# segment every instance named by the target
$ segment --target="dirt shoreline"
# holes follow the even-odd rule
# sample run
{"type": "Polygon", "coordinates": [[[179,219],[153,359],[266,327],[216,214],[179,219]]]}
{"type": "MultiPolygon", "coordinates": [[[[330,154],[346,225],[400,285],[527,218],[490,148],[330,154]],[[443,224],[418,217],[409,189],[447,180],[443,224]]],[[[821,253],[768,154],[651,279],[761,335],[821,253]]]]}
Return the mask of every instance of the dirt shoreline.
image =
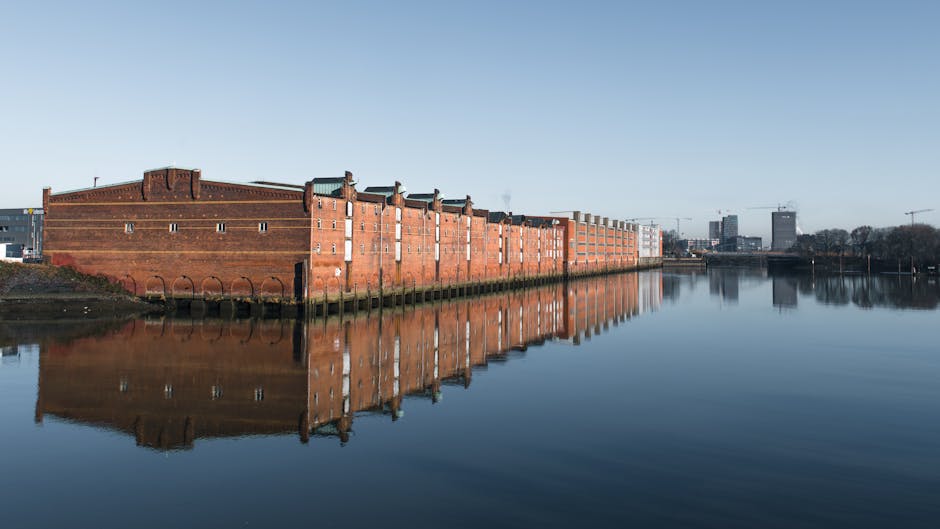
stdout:
{"type": "Polygon", "coordinates": [[[118,318],[139,316],[146,314],[163,312],[165,308],[128,296],[101,296],[72,294],[70,295],[14,296],[0,296],[0,319],[11,320],[79,319],[118,318]]]}
{"type": "Polygon", "coordinates": [[[22,321],[26,320],[119,318],[132,317],[165,310],[162,306],[148,303],[133,296],[119,285],[102,276],[83,274],[71,268],[39,264],[25,264],[0,262],[0,320],[22,321]]]}

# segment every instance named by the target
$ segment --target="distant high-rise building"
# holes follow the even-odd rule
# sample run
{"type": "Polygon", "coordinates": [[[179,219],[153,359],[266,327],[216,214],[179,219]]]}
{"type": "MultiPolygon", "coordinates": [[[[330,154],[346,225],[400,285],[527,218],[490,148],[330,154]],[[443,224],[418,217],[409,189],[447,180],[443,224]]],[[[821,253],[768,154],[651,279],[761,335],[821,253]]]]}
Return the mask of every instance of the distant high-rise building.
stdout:
{"type": "Polygon", "coordinates": [[[796,213],[789,211],[776,211],[772,213],[772,250],[779,251],[785,251],[791,248],[796,242],[796,213]]]}
{"type": "Polygon", "coordinates": [[[724,217],[723,218],[721,224],[721,237],[722,241],[726,241],[738,236],[738,215],[729,215],[724,217]]]}
{"type": "Polygon", "coordinates": [[[721,239],[721,221],[710,221],[708,225],[708,239],[721,239]]]}

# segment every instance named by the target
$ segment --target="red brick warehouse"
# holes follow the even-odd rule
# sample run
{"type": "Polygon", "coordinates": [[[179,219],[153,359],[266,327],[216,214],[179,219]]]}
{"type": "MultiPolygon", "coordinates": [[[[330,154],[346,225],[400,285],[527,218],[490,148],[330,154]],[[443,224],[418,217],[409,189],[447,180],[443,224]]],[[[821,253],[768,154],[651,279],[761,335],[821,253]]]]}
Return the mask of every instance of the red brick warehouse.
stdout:
{"type": "Polygon", "coordinates": [[[413,301],[429,292],[483,290],[573,276],[629,270],[658,264],[658,259],[639,259],[637,225],[576,212],[569,217],[529,216],[475,209],[471,198],[445,199],[439,191],[406,194],[401,183],[358,191],[351,172],[336,178],[316,178],[302,185],[259,182],[240,184],[203,180],[199,170],[169,167],[144,172],[142,180],[56,194],[44,188],[46,255],[53,265],[69,265],[85,273],[101,274],[118,281],[135,295],[188,299],[237,299],[295,303],[366,299],[389,296],[408,296],[413,301]]]}

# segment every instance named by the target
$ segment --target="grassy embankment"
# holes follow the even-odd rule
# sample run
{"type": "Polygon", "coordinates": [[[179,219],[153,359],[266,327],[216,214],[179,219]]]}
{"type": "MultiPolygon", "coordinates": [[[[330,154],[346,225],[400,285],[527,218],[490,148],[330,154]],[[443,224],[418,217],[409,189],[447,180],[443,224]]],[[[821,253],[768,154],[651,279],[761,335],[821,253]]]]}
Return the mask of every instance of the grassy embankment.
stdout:
{"type": "Polygon", "coordinates": [[[101,276],[94,276],[80,273],[71,268],[37,264],[25,264],[0,262],[0,319],[13,319],[85,318],[90,317],[121,316],[153,311],[154,307],[131,296],[118,285],[101,276]]]}

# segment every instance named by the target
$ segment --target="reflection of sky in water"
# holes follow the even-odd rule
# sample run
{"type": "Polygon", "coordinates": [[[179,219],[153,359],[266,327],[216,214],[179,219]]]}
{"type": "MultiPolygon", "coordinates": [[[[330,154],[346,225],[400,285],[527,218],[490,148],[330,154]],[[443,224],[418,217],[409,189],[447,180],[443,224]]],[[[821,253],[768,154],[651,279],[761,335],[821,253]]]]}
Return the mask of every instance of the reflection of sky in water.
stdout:
{"type": "MultiPolygon", "coordinates": [[[[931,283],[861,278],[774,278],[746,271],[647,274],[624,290],[635,306],[588,294],[603,291],[596,280],[572,283],[577,294],[560,295],[558,313],[574,326],[564,339],[507,344],[518,332],[520,305],[529,325],[546,325],[545,302],[498,297],[507,311],[459,310],[446,303],[439,311],[396,310],[381,319],[381,342],[376,317],[349,326],[318,323],[301,334],[307,351],[324,353],[299,362],[295,359],[293,326],[283,333],[271,322],[259,324],[244,345],[206,336],[247,336],[242,327],[214,322],[172,322],[162,337],[153,324],[139,326],[140,334],[124,335],[121,326],[107,328],[105,337],[86,338],[81,353],[68,340],[43,342],[42,354],[19,355],[20,362],[0,369],[4,450],[0,452],[6,521],[12,526],[96,525],[100,527],[249,526],[315,522],[329,526],[413,526],[421,520],[446,519],[449,526],[528,526],[819,527],[934,527],[940,516],[936,495],[940,488],[940,357],[936,357],[936,311],[899,309],[930,306],[931,283]],[[121,408],[113,400],[76,399],[87,414],[97,408],[111,414],[92,422],[47,415],[36,425],[37,398],[56,377],[39,376],[58,362],[108,374],[107,395],[118,396],[122,368],[134,387],[133,365],[149,367],[156,391],[178,363],[196,389],[189,399],[188,380],[177,378],[167,410],[195,418],[195,434],[211,415],[265,419],[265,408],[291,410],[289,427],[268,435],[198,436],[192,451],[141,449],[127,432],[114,426],[121,408]],[[356,413],[343,443],[333,421],[305,444],[298,441],[296,403],[312,403],[313,369],[336,376],[334,399],[343,397],[344,351],[349,350],[350,405],[357,410],[360,373],[365,389],[374,377],[395,379],[395,351],[399,354],[399,420],[384,405],[356,413]],[[461,370],[466,333],[460,317],[471,319],[471,351],[474,328],[503,343],[501,351],[471,365],[469,387],[461,370]],[[417,374],[434,372],[433,353],[421,360],[417,345],[432,343],[437,325],[440,386],[417,374]],[[280,391],[276,378],[300,372],[300,395],[280,391]],[[642,293],[654,301],[660,291],[664,305],[641,315],[642,293]],[[221,399],[211,400],[212,373],[226,385],[221,399]],[[251,400],[259,377],[264,384],[264,401],[251,400]],[[219,350],[200,350],[194,345],[212,342],[219,350]],[[381,356],[382,373],[367,362],[381,356]],[[428,318],[424,327],[407,318],[428,318]],[[211,407],[236,402],[230,410],[211,407]]],[[[361,396],[393,395],[395,386],[376,384],[361,396]]],[[[62,383],[94,389],[92,376],[62,383]]],[[[59,330],[79,336],[89,333],[64,326],[59,330]]]]}

